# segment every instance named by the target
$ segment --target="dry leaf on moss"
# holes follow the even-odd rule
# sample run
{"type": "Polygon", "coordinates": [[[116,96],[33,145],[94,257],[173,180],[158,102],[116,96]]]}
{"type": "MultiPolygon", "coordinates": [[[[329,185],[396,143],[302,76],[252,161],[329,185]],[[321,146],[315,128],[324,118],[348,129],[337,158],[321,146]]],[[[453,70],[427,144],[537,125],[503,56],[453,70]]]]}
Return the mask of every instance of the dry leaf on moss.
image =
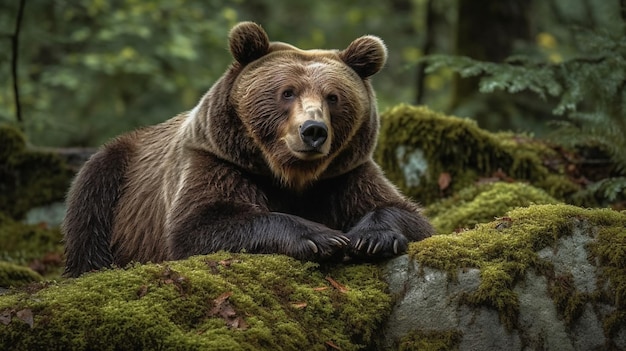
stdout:
{"type": "Polygon", "coordinates": [[[336,289],[340,292],[342,293],[346,293],[349,289],[349,288],[339,283],[329,276],[328,275],[325,279],[336,289]]]}
{"type": "Polygon", "coordinates": [[[242,317],[238,316],[234,306],[228,301],[234,292],[230,291],[222,294],[213,300],[213,308],[209,312],[209,316],[221,317],[225,322],[228,327],[235,329],[242,330],[246,330],[249,326],[242,317]]]}
{"type": "Polygon", "coordinates": [[[0,323],[4,325],[8,325],[11,321],[12,310],[11,310],[8,309],[1,312],[0,313],[0,323]]]}
{"type": "Polygon", "coordinates": [[[30,326],[30,328],[33,328],[34,322],[33,314],[31,309],[23,309],[21,310],[16,312],[16,317],[18,318],[30,326]]]}

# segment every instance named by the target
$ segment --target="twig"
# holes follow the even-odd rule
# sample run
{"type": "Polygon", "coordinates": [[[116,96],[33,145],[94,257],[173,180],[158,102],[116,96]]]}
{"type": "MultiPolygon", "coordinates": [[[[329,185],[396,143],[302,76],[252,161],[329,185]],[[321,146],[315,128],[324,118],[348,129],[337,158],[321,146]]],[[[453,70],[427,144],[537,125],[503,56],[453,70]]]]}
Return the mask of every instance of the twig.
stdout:
{"type": "Polygon", "coordinates": [[[23,129],[23,120],[21,112],[21,106],[19,92],[17,67],[18,63],[18,50],[19,38],[21,23],[23,16],[25,4],[26,0],[20,0],[14,33],[11,37],[12,43],[12,70],[13,86],[14,96],[16,111],[16,118],[19,124],[23,129]]]}

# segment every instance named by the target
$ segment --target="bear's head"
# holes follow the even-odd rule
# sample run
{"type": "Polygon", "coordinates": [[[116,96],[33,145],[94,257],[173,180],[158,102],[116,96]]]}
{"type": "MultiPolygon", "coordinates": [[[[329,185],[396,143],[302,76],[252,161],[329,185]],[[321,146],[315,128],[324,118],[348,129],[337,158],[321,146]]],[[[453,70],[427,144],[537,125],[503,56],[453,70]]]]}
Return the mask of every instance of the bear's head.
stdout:
{"type": "Polygon", "coordinates": [[[212,153],[255,174],[269,175],[281,180],[284,186],[300,191],[316,180],[329,178],[345,173],[371,159],[379,124],[374,92],[368,79],[382,68],[387,58],[386,48],[381,39],[374,36],[364,36],[354,40],[345,50],[301,50],[288,44],[270,41],[265,31],[256,23],[244,22],[232,28],[229,37],[230,50],[235,62],[219,81],[215,84],[188,118],[195,119],[195,135],[202,135],[203,143],[212,153]]]}

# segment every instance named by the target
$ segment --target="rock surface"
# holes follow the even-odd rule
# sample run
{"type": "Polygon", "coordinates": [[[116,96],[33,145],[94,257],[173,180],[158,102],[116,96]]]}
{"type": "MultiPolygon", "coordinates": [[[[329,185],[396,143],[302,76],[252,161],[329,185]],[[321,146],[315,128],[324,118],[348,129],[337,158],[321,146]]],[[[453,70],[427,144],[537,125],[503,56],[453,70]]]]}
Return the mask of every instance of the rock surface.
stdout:
{"type": "MultiPolygon", "coordinates": [[[[501,306],[474,303],[469,297],[480,289],[483,272],[490,270],[488,264],[481,267],[460,267],[454,271],[431,268],[406,255],[389,261],[384,267],[384,276],[396,301],[384,329],[384,348],[389,349],[419,350],[412,342],[410,336],[416,334],[426,336],[431,345],[441,342],[440,338],[453,332],[459,336],[452,347],[464,350],[626,350],[623,300],[607,298],[623,295],[624,265],[616,267],[604,260],[599,253],[611,248],[601,246],[607,244],[600,233],[611,225],[622,231],[622,235],[609,237],[620,261],[624,261],[624,246],[626,214],[615,212],[613,219],[589,218],[584,210],[560,204],[555,210],[555,217],[561,215],[568,225],[563,227],[551,222],[537,224],[549,235],[555,235],[555,241],[536,251],[537,263],[526,267],[509,285],[518,305],[511,309],[501,306]],[[514,311],[514,316],[503,316],[503,311],[514,311]],[[506,323],[507,317],[513,317],[511,326],[506,323]],[[567,291],[558,291],[562,283],[567,291]],[[615,323],[615,317],[621,322],[615,323]]],[[[532,207],[512,213],[514,227],[532,213],[532,207]]],[[[474,236],[475,232],[469,231],[455,236],[474,236]]],[[[495,257],[489,261],[495,263],[504,257],[495,257]]]]}

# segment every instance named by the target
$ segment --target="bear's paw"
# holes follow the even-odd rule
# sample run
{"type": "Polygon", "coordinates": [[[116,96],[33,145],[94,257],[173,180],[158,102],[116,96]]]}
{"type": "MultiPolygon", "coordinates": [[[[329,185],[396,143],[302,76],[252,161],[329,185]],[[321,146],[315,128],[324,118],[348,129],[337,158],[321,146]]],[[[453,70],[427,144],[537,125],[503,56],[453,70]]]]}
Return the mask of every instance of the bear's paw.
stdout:
{"type": "Polygon", "coordinates": [[[357,259],[386,258],[393,257],[406,252],[409,240],[399,230],[380,226],[373,226],[371,227],[362,227],[351,231],[348,235],[350,242],[347,252],[348,257],[357,259]]]}
{"type": "Polygon", "coordinates": [[[346,249],[350,243],[349,238],[339,232],[329,231],[327,232],[315,232],[305,234],[293,247],[292,252],[287,254],[293,257],[304,260],[317,261],[327,261],[342,260],[346,249]]]}

